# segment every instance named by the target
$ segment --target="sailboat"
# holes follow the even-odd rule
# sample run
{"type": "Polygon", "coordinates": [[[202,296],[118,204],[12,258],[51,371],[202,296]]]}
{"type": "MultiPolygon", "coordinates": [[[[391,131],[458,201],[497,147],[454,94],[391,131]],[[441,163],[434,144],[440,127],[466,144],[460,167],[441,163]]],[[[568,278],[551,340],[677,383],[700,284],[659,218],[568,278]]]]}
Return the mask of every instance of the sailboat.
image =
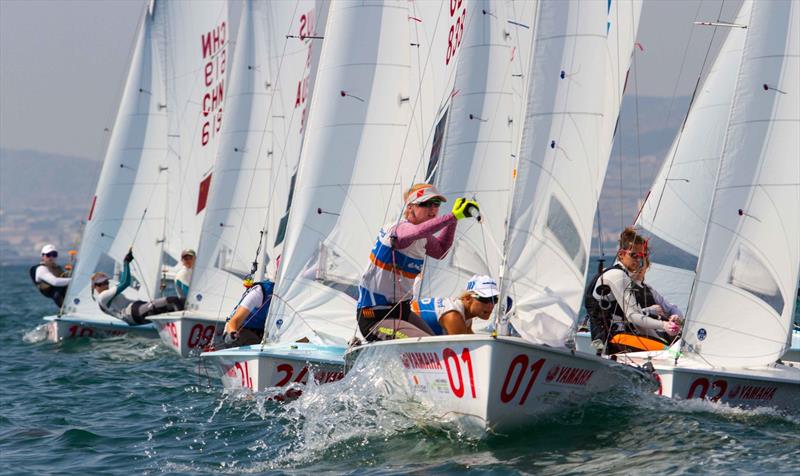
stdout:
{"type": "Polygon", "coordinates": [[[400,205],[400,182],[408,183],[417,171],[422,149],[431,147],[419,131],[428,125],[432,129],[439,102],[421,99],[446,88],[429,82],[434,70],[440,75],[434,81],[449,77],[443,68],[426,68],[433,46],[445,50],[438,23],[432,14],[448,8],[445,2],[420,4],[398,1],[371,3],[339,1],[330,6],[316,83],[277,282],[267,320],[266,343],[205,353],[201,357],[219,367],[225,387],[260,391],[266,388],[306,382],[309,377],[324,382],[342,378],[344,346],[358,333],[355,319],[357,290],[364,250],[370,249],[375,231],[387,218],[387,210],[400,205]]]}
{"type": "MultiPolygon", "coordinates": [[[[518,427],[569,402],[609,389],[630,379],[648,382],[648,376],[636,369],[610,360],[574,352],[565,345],[576,323],[586,269],[592,222],[606,168],[641,6],[641,2],[539,2],[533,11],[531,61],[525,72],[527,95],[521,148],[511,173],[513,179],[504,214],[501,206],[492,204],[494,227],[499,227],[502,240],[499,271],[501,282],[499,335],[479,334],[400,339],[363,345],[347,351],[348,367],[381,365],[393,368],[384,376],[402,397],[424,404],[433,419],[454,419],[461,425],[499,432],[518,427]],[[503,336],[506,316],[522,337],[503,336]],[[513,308],[506,309],[506,296],[513,297],[513,308]]],[[[473,252],[459,253],[458,244],[450,264],[470,273],[491,264],[488,253],[473,245],[473,252]]],[[[440,266],[426,268],[424,279],[439,283],[453,279],[435,276],[448,271],[440,266]]],[[[472,161],[474,175],[486,161],[472,161]]],[[[485,30],[501,36],[503,29],[487,26],[485,30]]],[[[485,16],[474,21],[491,22],[495,19],[485,16]]],[[[443,157],[444,165],[459,158],[443,157]]],[[[482,202],[481,189],[474,194],[482,202]]],[[[482,10],[498,11],[490,5],[482,10]]]]}
{"type": "Polygon", "coordinates": [[[158,327],[162,342],[183,356],[199,352],[221,336],[226,318],[238,303],[245,289],[242,284],[244,279],[262,280],[266,277],[273,279],[281,251],[293,186],[320,49],[323,23],[328,6],[322,4],[317,9],[315,0],[296,2],[245,2],[239,27],[236,52],[231,69],[231,81],[226,93],[225,125],[222,129],[213,183],[208,196],[198,255],[185,311],[155,316],[152,320],[158,327]]]}
{"type": "MultiPolygon", "coordinates": [[[[129,299],[148,301],[164,294],[165,268],[180,246],[178,236],[203,216],[199,207],[184,218],[173,214],[203,200],[203,186],[191,178],[191,171],[207,168],[209,152],[213,158],[215,140],[210,135],[206,138],[203,131],[213,131],[208,118],[221,117],[221,89],[224,79],[215,62],[220,63],[226,51],[227,3],[218,1],[198,2],[153,2],[147,6],[138,35],[124,92],[83,236],[74,275],[61,314],[47,317],[49,339],[55,341],[75,337],[104,337],[122,335],[130,331],[156,336],[153,325],[134,326],[102,313],[94,299],[89,277],[96,271],[103,271],[112,277],[119,274],[123,257],[131,247],[136,258],[132,265],[133,285],[124,292],[129,299]],[[185,95],[190,91],[199,97],[185,95]],[[204,111],[196,104],[205,104],[204,111]],[[212,64],[210,70],[202,66],[212,64]]],[[[184,236],[185,245],[192,246],[200,236],[198,231],[184,236]]]]}
{"type": "Polygon", "coordinates": [[[724,128],[724,136],[711,137],[721,144],[715,180],[708,189],[711,198],[690,293],[682,339],[667,351],[625,354],[631,362],[651,362],[660,378],[660,393],[675,398],[704,398],[744,407],[769,406],[785,409],[800,409],[800,369],[778,361],[790,346],[800,264],[800,169],[795,156],[800,147],[800,63],[800,6],[795,2],[745,2],[735,24],[742,26],[742,32],[730,31],[745,38],[728,41],[743,41],[733,73],[714,80],[734,82],[728,115],[714,124],[694,123],[702,135],[705,128],[724,128]]]}

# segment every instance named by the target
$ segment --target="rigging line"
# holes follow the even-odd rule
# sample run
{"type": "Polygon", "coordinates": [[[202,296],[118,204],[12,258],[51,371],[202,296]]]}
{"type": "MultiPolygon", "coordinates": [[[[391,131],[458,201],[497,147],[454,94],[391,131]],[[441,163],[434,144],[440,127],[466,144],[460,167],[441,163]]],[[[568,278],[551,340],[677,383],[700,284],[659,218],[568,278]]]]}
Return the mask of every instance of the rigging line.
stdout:
{"type": "MultiPolygon", "coordinates": [[[[639,81],[638,72],[638,65],[636,49],[634,47],[633,54],[634,86],[635,112],[634,118],[635,123],[636,151],[638,162],[638,194],[639,200],[642,200],[642,206],[645,199],[643,195],[642,164],[642,160],[640,134],[639,93],[638,85],[639,81]]],[[[638,212],[634,220],[635,221],[638,216],[638,212]]]]}
{"type": "MultiPolygon", "coordinates": [[[[434,25],[434,34],[429,43],[424,65],[421,70],[421,74],[413,91],[414,95],[414,101],[409,116],[409,123],[405,130],[405,134],[400,152],[400,160],[397,161],[393,182],[397,183],[409,138],[410,132],[415,126],[415,112],[422,109],[417,107],[422,100],[422,87],[434,49],[430,46],[434,44],[439,29],[437,27],[442,16],[442,11],[446,4],[442,1],[434,25]]],[[[412,185],[416,182],[417,174],[421,168],[424,157],[424,153],[435,129],[431,123],[428,134],[420,151],[421,156],[418,157],[416,169],[412,178],[412,185]]],[[[390,212],[392,199],[397,187],[391,187],[391,189],[384,214],[383,223],[387,221],[390,212]]],[[[450,92],[445,91],[446,99],[440,100],[439,108],[433,120],[435,122],[438,117],[438,113],[446,102],[450,100],[450,92]]],[[[444,84],[450,84],[450,80],[453,76],[457,68],[455,64],[451,69],[450,75],[444,84]]],[[[404,212],[404,208],[397,218],[397,223],[401,222],[404,212]]],[[[420,127],[424,129],[424,123],[420,127]]],[[[349,195],[349,188],[346,194],[349,195]]]]}
{"type": "Polygon", "coordinates": [[[148,285],[147,284],[145,277],[141,270],[141,268],[138,263],[139,262],[134,261],[133,262],[136,267],[138,274],[141,278],[140,281],[144,287],[146,295],[147,295],[148,301],[152,301],[154,296],[150,294],[148,285]]]}
{"type": "MultiPolygon", "coordinates": [[[[274,128],[274,121],[271,121],[272,112],[278,90],[283,94],[283,88],[278,87],[289,41],[289,37],[284,37],[277,70],[275,74],[275,84],[270,94],[270,99],[264,119],[264,125],[260,130],[262,131],[257,149],[254,170],[250,175],[250,179],[247,189],[246,203],[248,203],[254,187],[257,167],[262,158],[262,152],[268,131],[268,126],[272,123],[274,128]]],[[[268,227],[272,204],[276,200],[268,200],[263,222],[260,232],[259,244],[256,253],[256,261],[260,255],[262,241],[268,227]]],[[[235,237],[232,255],[237,256],[244,227],[245,221],[241,219],[235,237]]],[[[273,174],[275,161],[273,156],[273,162],[269,167],[271,178],[269,193],[273,193],[277,179],[277,174],[273,174]]],[[[291,127],[287,127],[284,132],[283,142],[284,146],[281,149],[281,160],[283,160],[286,149],[285,145],[288,139],[291,127]]],[[[270,5],[264,3],[264,8],[268,9],[268,14],[264,15],[267,22],[272,23],[274,16],[270,5]]],[[[259,19],[251,13],[249,20],[253,25],[251,34],[256,37],[256,28],[255,24],[259,19]]],[[[299,0],[295,2],[291,18],[294,20],[297,16],[299,4],[299,0]]],[[[222,296],[227,296],[227,291],[231,280],[226,278],[222,296]]],[[[217,314],[221,314],[224,303],[224,299],[219,302],[217,314]]],[[[288,122],[292,125],[296,109],[293,108],[288,122]]],[[[288,34],[291,32],[295,21],[290,21],[288,34]]],[[[262,30],[269,35],[272,31],[272,27],[262,30]]],[[[258,78],[257,69],[252,69],[252,74],[258,78]]],[[[274,137],[274,130],[269,130],[269,131],[274,137]]],[[[254,96],[255,90],[248,94],[254,96]]],[[[245,211],[249,207],[245,206],[245,211]]],[[[268,58],[273,57],[269,54],[268,58]]]]}
{"type": "MultiPolygon", "coordinates": [[[[619,142],[618,153],[618,163],[619,186],[619,199],[620,229],[624,229],[624,192],[623,169],[623,134],[621,125],[622,123],[622,115],[620,110],[617,116],[617,127],[615,127],[617,134],[616,138],[619,142]]],[[[619,66],[621,60],[620,53],[620,33],[618,30],[615,35],[616,39],[616,53],[617,63],[619,66]]],[[[622,100],[624,93],[624,89],[621,91],[617,89],[617,96],[621,108],[622,100]]],[[[619,12],[619,1],[615,5],[615,12],[618,26],[620,17],[619,12]]],[[[615,78],[619,72],[619,69],[614,74],[615,78]]],[[[618,77],[617,84],[617,88],[620,82],[618,77]]]]}
{"type": "MultiPolygon", "coordinates": [[[[432,140],[435,130],[432,123],[421,151],[417,161],[417,166],[412,177],[412,184],[417,182],[416,181],[425,159],[424,155],[428,145],[432,140]]],[[[410,117],[413,122],[414,117],[414,113],[417,109],[417,105],[421,97],[421,85],[428,70],[428,65],[432,56],[433,50],[430,46],[423,69],[423,73],[417,85],[414,103],[410,117]]],[[[406,128],[406,132],[400,154],[401,159],[397,164],[395,171],[394,182],[397,183],[398,178],[407,144],[411,125],[406,128]]],[[[452,98],[452,91],[444,91],[440,100],[439,106],[437,110],[437,115],[452,98]]],[[[457,63],[452,66],[446,82],[443,84],[450,84],[456,73],[458,64],[457,63]]],[[[468,31],[475,17],[474,15],[469,15],[469,23],[465,25],[464,32],[468,31]]],[[[435,25],[439,26],[439,21],[444,3],[442,3],[437,18],[435,25]]],[[[390,207],[387,207],[384,215],[384,223],[388,217],[390,207]]],[[[433,45],[438,29],[434,28],[434,36],[429,44],[433,45]]],[[[389,198],[390,203],[395,191],[396,187],[392,187],[389,198]]],[[[402,219],[403,213],[400,213],[397,220],[398,223],[402,219]]],[[[463,42],[466,33],[462,33],[461,38],[463,42]]],[[[463,56],[463,51],[459,58],[463,56]]]]}
{"type": "MultiPolygon", "coordinates": [[[[669,164],[667,168],[667,172],[661,188],[651,221],[653,224],[655,222],[674,163],[675,158],[680,147],[687,122],[698,93],[701,82],[718,27],[714,26],[712,32],[704,57],[689,103],[676,139],[675,146],[672,153],[672,156],[667,158],[669,164]]],[[[720,9],[717,16],[717,21],[720,21],[722,10],[724,6],[724,0],[720,4],[720,9]]]]}
{"type": "MultiPolygon", "coordinates": [[[[669,123],[681,78],[688,56],[689,50],[695,30],[695,28],[691,28],[683,54],[679,71],[671,97],[666,117],[662,127],[666,127],[669,123]]],[[[698,4],[695,14],[694,21],[697,21],[701,9],[703,5],[703,0],[701,0],[698,4]]]]}

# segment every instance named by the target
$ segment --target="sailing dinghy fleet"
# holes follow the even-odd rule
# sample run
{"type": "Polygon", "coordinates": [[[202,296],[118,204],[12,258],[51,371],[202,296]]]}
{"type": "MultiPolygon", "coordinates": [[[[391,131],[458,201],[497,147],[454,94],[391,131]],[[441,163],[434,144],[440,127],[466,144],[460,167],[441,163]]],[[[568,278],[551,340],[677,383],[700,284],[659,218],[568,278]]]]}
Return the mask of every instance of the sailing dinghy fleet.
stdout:
{"type": "Polygon", "coordinates": [[[59,315],[47,317],[51,340],[119,335],[130,331],[155,335],[182,357],[196,355],[219,370],[224,387],[251,391],[339,380],[365,366],[378,370],[393,399],[420,403],[431,417],[492,431],[512,429],[565,405],[620,386],[643,386],[675,398],[705,398],[749,406],[767,405],[795,409],[800,401],[800,369],[779,362],[790,346],[800,258],[800,170],[793,158],[800,146],[799,8],[796,2],[744,2],[736,22],[719,26],[730,32],[654,184],[637,222],[658,250],[649,279],[671,299],[688,303],[684,335],[665,350],[602,356],[574,345],[589,262],[593,226],[635,43],[642,4],[640,0],[515,2],[510,0],[244,2],[233,57],[226,1],[185,2],[152,0],[144,14],[126,84],[65,304],[59,315]],[[404,192],[421,181],[434,184],[451,203],[463,196],[480,203],[480,215],[460,226],[450,252],[441,260],[426,259],[414,297],[455,296],[473,274],[497,278],[500,293],[494,318],[472,324],[473,333],[365,342],[355,319],[359,280],[378,228],[401,218],[404,192]],[[135,250],[129,299],[151,300],[164,294],[180,249],[199,249],[185,310],[151,317],[152,324],[134,327],[102,313],[94,300],[89,276],[100,270],[117,277],[128,249],[135,250]],[[267,280],[275,282],[261,344],[223,348],[224,324],[242,298],[243,284],[267,280]]]}

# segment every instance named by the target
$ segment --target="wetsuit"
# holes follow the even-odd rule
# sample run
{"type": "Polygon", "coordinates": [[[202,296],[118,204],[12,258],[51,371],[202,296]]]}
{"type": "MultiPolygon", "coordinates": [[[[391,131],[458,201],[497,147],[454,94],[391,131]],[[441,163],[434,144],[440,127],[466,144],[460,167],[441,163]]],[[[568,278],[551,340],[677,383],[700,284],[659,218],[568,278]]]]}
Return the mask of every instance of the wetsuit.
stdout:
{"type": "Polygon", "coordinates": [[[130,325],[139,325],[148,323],[147,317],[168,312],[181,311],[184,306],[184,300],[176,296],[161,297],[149,302],[140,300],[130,300],[122,292],[130,286],[132,279],[129,263],[125,261],[120,281],[115,288],[110,288],[100,293],[97,298],[98,305],[103,312],[111,316],[124,321],[130,325]]]}
{"type": "MultiPolygon", "coordinates": [[[[612,336],[619,333],[627,333],[646,336],[666,342],[670,339],[663,330],[664,322],[669,318],[656,315],[652,310],[654,305],[661,305],[667,313],[681,315],[679,310],[667,301],[646,284],[633,281],[625,267],[618,263],[593,277],[584,294],[584,302],[589,318],[592,341],[608,343],[612,336]]],[[[614,353],[620,350],[610,346],[607,353],[614,353]]]]}

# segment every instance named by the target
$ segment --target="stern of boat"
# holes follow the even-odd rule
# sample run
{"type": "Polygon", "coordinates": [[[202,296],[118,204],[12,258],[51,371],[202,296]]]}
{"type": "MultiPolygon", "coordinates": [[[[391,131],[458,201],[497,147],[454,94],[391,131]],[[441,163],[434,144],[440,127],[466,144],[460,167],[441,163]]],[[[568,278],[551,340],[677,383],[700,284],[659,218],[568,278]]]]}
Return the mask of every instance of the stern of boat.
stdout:
{"type": "Polygon", "coordinates": [[[195,315],[185,312],[156,315],[149,318],[157,329],[160,338],[163,344],[183,357],[197,354],[209,345],[221,339],[224,329],[224,322],[210,317],[195,315]]]}

